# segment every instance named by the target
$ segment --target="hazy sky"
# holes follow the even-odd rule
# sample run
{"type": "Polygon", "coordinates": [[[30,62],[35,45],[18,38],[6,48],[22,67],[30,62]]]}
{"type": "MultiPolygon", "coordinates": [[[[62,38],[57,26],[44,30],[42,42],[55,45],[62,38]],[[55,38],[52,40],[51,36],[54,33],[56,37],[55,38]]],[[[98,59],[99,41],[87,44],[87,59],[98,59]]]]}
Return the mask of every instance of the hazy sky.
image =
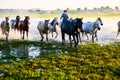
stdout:
{"type": "Polygon", "coordinates": [[[55,9],[55,10],[59,8],[60,9],[67,9],[65,8],[75,9],[79,8],[84,9],[86,6],[88,9],[92,9],[94,7],[100,8],[102,6],[108,6],[112,8],[116,8],[114,7],[117,6],[120,8],[120,0],[0,0],[0,8],[4,8],[5,9],[7,8],[12,9],[10,8],[17,9],[25,9],[38,8],[44,10],[51,10],[55,9]]]}

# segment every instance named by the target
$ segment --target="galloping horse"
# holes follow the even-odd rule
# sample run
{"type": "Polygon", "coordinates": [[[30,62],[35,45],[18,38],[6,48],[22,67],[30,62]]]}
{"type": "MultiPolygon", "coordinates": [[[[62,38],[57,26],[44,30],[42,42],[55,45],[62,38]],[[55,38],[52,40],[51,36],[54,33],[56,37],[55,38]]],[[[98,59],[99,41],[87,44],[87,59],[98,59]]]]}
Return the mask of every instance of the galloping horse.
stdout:
{"type": "Polygon", "coordinates": [[[16,16],[16,19],[15,20],[13,19],[10,21],[12,26],[11,25],[12,30],[13,28],[15,32],[16,30],[19,31],[20,20],[20,16],[16,16]]]}
{"type": "Polygon", "coordinates": [[[120,31],[120,21],[116,24],[118,25],[118,28],[117,37],[120,31]]]}
{"type": "Polygon", "coordinates": [[[44,37],[43,34],[46,34],[46,41],[48,41],[48,36],[49,24],[49,20],[44,20],[46,21],[39,21],[37,27],[38,30],[40,34],[42,39],[41,40],[42,42],[44,37]]]}
{"type": "Polygon", "coordinates": [[[101,18],[96,18],[98,19],[94,22],[87,22],[83,24],[83,32],[81,33],[85,33],[88,39],[88,37],[87,33],[89,33],[91,36],[92,34],[92,42],[94,42],[94,38],[95,36],[97,41],[98,40],[97,35],[97,31],[100,30],[100,24],[102,27],[103,24],[101,18]]]}
{"type": "Polygon", "coordinates": [[[9,17],[5,17],[5,21],[3,21],[1,22],[1,26],[2,34],[4,35],[5,33],[6,37],[6,41],[8,41],[9,32],[10,28],[9,23],[9,17]]]}
{"type": "Polygon", "coordinates": [[[14,28],[15,20],[13,19],[11,20],[10,21],[11,27],[9,28],[13,29],[14,28]]]}
{"type": "Polygon", "coordinates": [[[78,18],[74,19],[65,21],[62,21],[61,26],[62,40],[62,45],[64,45],[65,41],[65,33],[69,35],[70,45],[72,48],[72,43],[71,36],[73,36],[74,44],[75,44],[75,48],[77,51],[77,47],[79,46],[77,46],[79,42],[78,35],[80,31],[81,29],[82,31],[82,27],[83,21],[82,23],[82,18],[78,18]],[[76,41],[76,39],[77,39],[77,40],[76,41]]]}
{"type": "Polygon", "coordinates": [[[58,25],[58,18],[56,16],[52,21],[49,26],[49,32],[51,32],[52,33],[52,37],[53,37],[53,32],[57,32],[56,33],[55,39],[56,37],[57,39],[58,33],[56,30],[56,25],[58,25]]]}
{"type": "Polygon", "coordinates": [[[22,39],[24,39],[24,35],[26,30],[27,39],[28,38],[29,26],[30,23],[29,22],[30,19],[29,16],[25,16],[25,19],[24,20],[20,20],[19,24],[20,22],[20,24],[19,28],[17,29],[19,29],[21,34],[23,33],[23,35],[22,39]]]}

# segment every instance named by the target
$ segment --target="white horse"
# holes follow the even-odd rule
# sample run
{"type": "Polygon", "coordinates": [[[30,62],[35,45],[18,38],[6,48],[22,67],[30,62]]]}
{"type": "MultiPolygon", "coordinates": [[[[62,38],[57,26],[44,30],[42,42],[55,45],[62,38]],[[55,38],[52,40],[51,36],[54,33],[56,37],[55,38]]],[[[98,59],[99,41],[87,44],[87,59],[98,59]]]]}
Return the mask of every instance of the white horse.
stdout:
{"type": "Polygon", "coordinates": [[[51,32],[52,33],[52,37],[53,37],[53,32],[57,33],[56,34],[55,38],[57,38],[58,34],[57,30],[56,29],[56,25],[58,25],[58,18],[56,16],[52,21],[49,26],[49,32],[51,32]]]}
{"type": "Polygon", "coordinates": [[[1,22],[1,26],[2,34],[4,35],[5,33],[6,37],[6,41],[8,41],[9,32],[10,28],[9,21],[9,17],[5,17],[5,21],[3,21],[1,22]]]}
{"type": "Polygon", "coordinates": [[[52,38],[53,36],[53,32],[55,32],[56,34],[55,39],[58,35],[58,31],[57,33],[56,26],[58,25],[58,18],[56,16],[50,23],[50,20],[40,21],[38,23],[37,28],[39,32],[41,37],[42,37],[41,41],[43,41],[43,37],[44,39],[43,34],[46,34],[46,39],[48,42],[48,33],[52,32],[50,33],[52,33],[52,38]]]}
{"type": "Polygon", "coordinates": [[[37,27],[38,30],[42,39],[41,40],[42,42],[44,37],[43,34],[46,34],[46,41],[48,41],[48,34],[49,26],[48,28],[49,22],[49,20],[44,20],[46,21],[39,21],[37,27]]]}
{"type": "Polygon", "coordinates": [[[100,30],[100,24],[102,27],[103,24],[101,18],[96,18],[98,19],[94,22],[87,22],[83,24],[83,32],[81,33],[85,33],[88,39],[88,34],[87,36],[88,32],[91,36],[92,34],[92,42],[94,42],[94,38],[95,36],[97,41],[98,40],[97,35],[97,31],[100,30]]]}
{"type": "Polygon", "coordinates": [[[116,24],[118,25],[118,28],[117,37],[120,31],[120,21],[116,24]]]}

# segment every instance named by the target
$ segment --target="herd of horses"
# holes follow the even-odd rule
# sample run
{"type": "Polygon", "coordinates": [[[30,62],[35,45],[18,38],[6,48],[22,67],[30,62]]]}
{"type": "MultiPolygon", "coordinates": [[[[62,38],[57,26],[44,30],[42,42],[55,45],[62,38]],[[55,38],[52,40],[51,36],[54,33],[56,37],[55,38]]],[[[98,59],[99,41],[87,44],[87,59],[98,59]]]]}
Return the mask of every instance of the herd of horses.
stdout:
{"type": "MultiPolygon", "coordinates": [[[[70,20],[59,22],[58,18],[56,16],[51,22],[48,18],[48,20],[40,21],[38,23],[37,28],[39,32],[41,37],[41,41],[43,41],[44,37],[43,34],[46,34],[46,39],[48,42],[48,35],[51,31],[52,35],[53,38],[53,32],[57,33],[56,34],[55,39],[58,35],[58,33],[56,27],[56,26],[60,24],[61,29],[62,41],[62,45],[66,44],[65,43],[65,34],[68,34],[69,36],[70,45],[72,48],[72,41],[74,41],[74,45],[75,49],[77,49],[79,41],[80,41],[81,45],[82,44],[81,37],[81,32],[83,36],[84,33],[88,38],[88,32],[92,37],[92,42],[94,42],[94,38],[96,38],[96,40],[98,40],[97,35],[97,31],[101,29],[100,28],[103,24],[102,20],[100,19],[102,18],[98,18],[93,22],[89,22],[83,23],[83,18],[70,19],[70,20]]],[[[26,31],[26,35],[28,39],[28,35],[30,22],[29,23],[30,18],[31,17],[27,16],[26,15],[24,20],[20,20],[20,16],[16,16],[16,19],[14,19],[10,20],[10,24],[9,21],[9,17],[5,17],[5,20],[1,22],[0,29],[1,27],[2,35],[3,33],[6,37],[6,41],[8,41],[8,39],[10,28],[14,30],[16,32],[18,32],[19,31],[22,37],[22,39],[24,39],[24,35],[26,31]],[[11,23],[11,27],[10,25],[11,23]]],[[[118,23],[118,30],[117,37],[120,31],[120,20],[118,23]]]]}

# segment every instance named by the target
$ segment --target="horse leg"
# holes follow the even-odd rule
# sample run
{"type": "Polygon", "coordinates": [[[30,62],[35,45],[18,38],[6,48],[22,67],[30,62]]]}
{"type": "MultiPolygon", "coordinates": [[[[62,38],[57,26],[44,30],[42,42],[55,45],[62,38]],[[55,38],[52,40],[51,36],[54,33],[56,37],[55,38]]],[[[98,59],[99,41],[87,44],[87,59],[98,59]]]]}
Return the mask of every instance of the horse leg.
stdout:
{"type": "Polygon", "coordinates": [[[8,39],[9,33],[6,31],[5,30],[6,41],[8,41],[8,39]]]}
{"type": "Polygon", "coordinates": [[[78,37],[80,37],[79,34],[76,34],[75,36],[77,40],[76,43],[78,46],[79,40],[80,38],[78,37]]]}
{"type": "Polygon", "coordinates": [[[94,34],[92,34],[92,41],[94,44],[94,34]]]}
{"type": "Polygon", "coordinates": [[[46,41],[48,41],[48,32],[46,35],[46,41]]]}
{"type": "Polygon", "coordinates": [[[71,35],[69,35],[70,46],[72,47],[72,44],[71,35]]]}
{"type": "Polygon", "coordinates": [[[25,39],[24,38],[25,31],[23,29],[23,38],[21,39],[25,39]]]}
{"type": "Polygon", "coordinates": [[[65,34],[66,33],[62,32],[62,47],[64,45],[65,41],[65,34]]]}
{"type": "Polygon", "coordinates": [[[98,33],[95,33],[96,41],[98,41],[97,34],[98,33]]]}
{"type": "Polygon", "coordinates": [[[52,32],[52,38],[53,36],[53,30],[52,32]]]}
{"type": "Polygon", "coordinates": [[[76,41],[75,37],[76,35],[77,41],[78,39],[78,34],[77,34],[73,35],[74,44],[76,44],[74,46],[77,51],[77,47],[78,43],[76,41]]]}
{"type": "Polygon", "coordinates": [[[82,46],[82,42],[81,38],[80,33],[78,34],[79,38],[78,43],[79,41],[79,39],[82,46]]]}
{"type": "Polygon", "coordinates": [[[57,30],[56,32],[56,34],[55,38],[57,38],[58,34],[57,30]]]}
{"type": "Polygon", "coordinates": [[[84,34],[87,36],[87,40],[89,40],[89,38],[87,34],[87,33],[84,34]]]}
{"type": "Polygon", "coordinates": [[[26,31],[26,34],[28,40],[28,31],[26,31]]]}
{"type": "Polygon", "coordinates": [[[44,39],[43,34],[41,31],[40,34],[42,39],[40,40],[43,41],[43,37],[44,39]]]}

